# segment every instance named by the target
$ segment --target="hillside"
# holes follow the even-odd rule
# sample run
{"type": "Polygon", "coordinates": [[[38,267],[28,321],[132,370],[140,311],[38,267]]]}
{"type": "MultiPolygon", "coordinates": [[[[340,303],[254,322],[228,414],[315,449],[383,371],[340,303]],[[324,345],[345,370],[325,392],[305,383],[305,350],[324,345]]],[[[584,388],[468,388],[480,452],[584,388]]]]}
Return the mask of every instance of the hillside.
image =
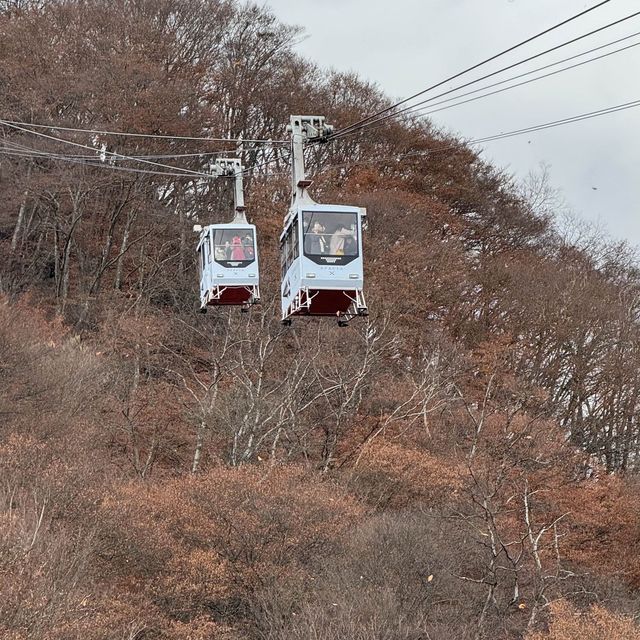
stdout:
{"type": "Polygon", "coordinates": [[[229,184],[201,179],[213,154],[235,152],[235,146],[209,137],[281,141],[290,113],[320,113],[341,128],[391,103],[379,89],[350,74],[321,69],[292,51],[299,30],[279,23],[266,9],[226,0],[17,0],[0,2],[0,107],[3,139],[0,148],[0,377],[0,637],[12,640],[166,640],[509,639],[639,639],[640,539],[638,464],[640,445],[640,273],[633,251],[582,228],[560,226],[553,191],[544,175],[523,185],[426,121],[389,120],[385,126],[314,148],[308,159],[317,201],[367,206],[365,286],[371,315],[340,330],[331,320],[301,319],[288,329],[279,322],[279,235],[291,196],[287,145],[245,143],[247,213],[258,229],[264,299],[246,315],[234,309],[198,314],[194,224],[226,221],[232,204],[229,184]],[[144,157],[145,162],[99,160],[107,153],[144,157]]]}

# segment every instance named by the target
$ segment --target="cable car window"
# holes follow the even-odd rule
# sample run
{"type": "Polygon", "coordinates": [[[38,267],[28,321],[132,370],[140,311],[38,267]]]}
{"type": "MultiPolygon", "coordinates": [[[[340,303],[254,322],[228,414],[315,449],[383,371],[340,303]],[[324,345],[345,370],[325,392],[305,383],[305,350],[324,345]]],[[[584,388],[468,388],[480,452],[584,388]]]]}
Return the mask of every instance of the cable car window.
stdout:
{"type": "Polygon", "coordinates": [[[293,229],[292,233],[293,235],[294,255],[294,259],[299,258],[299,223],[297,217],[293,225],[293,229]]]}
{"type": "Polygon", "coordinates": [[[358,218],[356,213],[344,213],[322,212],[303,212],[304,254],[317,264],[329,264],[346,265],[358,256],[358,218]]]}
{"type": "Polygon", "coordinates": [[[298,220],[296,219],[289,227],[281,243],[280,252],[281,250],[281,260],[282,276],[283,278],[294,261],[299,257],[298,224],[298,220]]]}
{"type": "Polygon", "coordinates": [[[291,262],[289,259],[289,244],[291,241],[291,229],[290,227],[282,241],[280,248],[280,259],[282,267],[282,275],[283,279],[289,268],[291,266],[291,262]]]}
{"type": "Polygon", "coordinates": [[[298,223],[297,218],[291,226],[289,233],[288,258],[289,266],[299,255],[298,232],[298,223]]]}
{"type": "Polygon", "coordinates": [[[219,264],[225,267],[245,267],[254,262],[256,254],[254,233],[252,229],[216,229],[213,238],[213,244],[214,260],[219,264]]]}
{"type": "Polygon", "coordinates": [[[280,253],[281,257],[281,272],[283,279],[289,267],[289,263],[288,258],[289,258],[288,249],[288,244],[290,240],[290,228],[281,241],[280,253]]]}
{"type": "Polygon", "coordinates": [[[204,271],[205,267],[205,263],[206,257],[205,259],[206,249],[207,245],[204,243],[201,244],[199,255],[199,264],[201,273],[204,271]]]}
{"type": "Polygon", "coordinates": [[[281,240],[281,250],[280,248],[281,256],[281,267],[282,277],[284,277],[289,267],[288,256],[287,245],[289,238],[289,233],[281,240]]]}

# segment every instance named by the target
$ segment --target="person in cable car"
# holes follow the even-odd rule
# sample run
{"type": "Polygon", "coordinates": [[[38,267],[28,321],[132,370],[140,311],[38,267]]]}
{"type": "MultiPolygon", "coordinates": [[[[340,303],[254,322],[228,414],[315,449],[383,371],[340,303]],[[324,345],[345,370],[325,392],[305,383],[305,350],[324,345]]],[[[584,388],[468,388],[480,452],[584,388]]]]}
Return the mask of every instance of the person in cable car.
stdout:
{"type": "Polygon", "coordinates": [[[311,233],[306,234],[305,241],[305,248],[306,252],[314,255],[318,255],[327,253],[327,242],[324,235],[325,227],[320,222],[316,221],[313,225],[311,233]]]}
{"type": "Polygon", "coordinates": [[[333,234],[330,241],[330,254],[335,256],[348,255],[353,252],[353,244],[349,245],[349,252],[347,252],[348,240],[351,239],[352,243],[355,243],[354,231],[350,228],[344,225],[340,225],[333,234]]]}
{"type": "Polygon", "coordinates": [[[231,260],[238,261],[245,261],[245,254],[244,250],[240,236],[233,236],[231,244],[231,260]]]}
{"type": "Polygon", "coordinates": [[[225,246],[221,245],[216,245],[215,248],[215,260],[218,261],[223,261],[227,260],[227,250],[225,246]]]}
{"type": "Polygon", "coordinates": [[[356,236],[355,227],[352,226],[349,231],[349,233],[345,236],[344,251],[344,255],[350,256],[354,256],[358,253],[356,236]]]}
{"type": "Polygon", "coordinates": [[[249,234],[244,237],[242,242],[245,255],[246,259],[252,260],[254,256],[253,239],[249,234]]]}

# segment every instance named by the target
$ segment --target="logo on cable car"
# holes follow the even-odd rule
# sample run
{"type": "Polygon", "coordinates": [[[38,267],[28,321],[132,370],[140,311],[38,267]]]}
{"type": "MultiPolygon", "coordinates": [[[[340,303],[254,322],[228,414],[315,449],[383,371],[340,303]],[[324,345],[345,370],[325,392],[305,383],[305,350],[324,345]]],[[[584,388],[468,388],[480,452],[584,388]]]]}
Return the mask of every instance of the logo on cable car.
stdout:
{"type": "Polygon", "coordinates": [[[339,259],[340,258],[334,257],[321,257],[322,260],[327,263],[331,264],[335,264],[339,259]]]}

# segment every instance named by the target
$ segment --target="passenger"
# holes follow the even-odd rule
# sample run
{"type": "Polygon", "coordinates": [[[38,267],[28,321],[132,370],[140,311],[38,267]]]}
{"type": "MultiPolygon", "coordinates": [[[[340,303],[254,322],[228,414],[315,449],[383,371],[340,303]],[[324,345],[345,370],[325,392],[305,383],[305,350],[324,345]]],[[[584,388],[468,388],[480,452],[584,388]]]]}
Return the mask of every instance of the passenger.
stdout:
{"type": "Polygon", "coordinates": [[[312,228],[312,231],[307,233],[305,239],[305,249],[308,254],[313,255],[319,255],[327,253],[327,242],[324,236],[325,227],[319,222],[315,222],[312,228]]]}
{"type": "Polygon", "coordinates": [[[246,258],[244,259],[253,259],[254,257],[253,237],[248,233],[243,239],[243,245],[244,251],[246,258]]]}
{"type": "Polygon", "coordinates": [[[357,255],[357,242],[356,240],[355,229],[350,230],[348,235],[345,236],[344,253],[345,255],[352,256],[357,255]]]}
{"type": "Polygon", "coordinates": [[[223,261],[227,260],[227,253],[225,247],[221,245],[216,245],[215,250],[215,260],[218,261],[223,261]]]}
{"type": "Polygon", "coordinates": [[[232,240],[231,247],[231,260],[241,261],[245,260],[245,253],[242,244],[242,239],[238,236],[234,236],[232,240]]]}
{"type": "Polygon", "coordinates": [[[345,242],[348,237],[352,235],[353,232],[348,228],[343,225],[341,225],[332,235],[330,243],[330,255],[345,255],[345,242]]]}

